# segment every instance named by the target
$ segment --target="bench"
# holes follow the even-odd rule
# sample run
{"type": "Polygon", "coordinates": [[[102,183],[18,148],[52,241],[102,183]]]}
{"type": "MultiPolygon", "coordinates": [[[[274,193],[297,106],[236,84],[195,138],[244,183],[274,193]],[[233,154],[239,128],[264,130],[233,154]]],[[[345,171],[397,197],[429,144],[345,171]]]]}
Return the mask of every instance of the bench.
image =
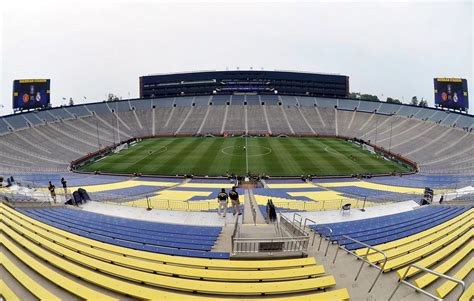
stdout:
{"type": "MultiPolygon", "coordinates": [[[[6,283],[1,279],[0,280],[0,296],[2,296],[7,299],[5,300],[12,301],[20,301],[20,299],[6,283]]],[[[2,264],[1,259],[0,257],[0,265],[2,264]]],[[[57,298],[55,299],[51,299],[53,300],[57,300],[57,298]]]]}
{"type": "MultiPolygon", "coordinates": [[[[455,266],[474,250],[474,242],[471,242],[466,245],[460,250],[446,261],[434,269],[434,271],[445,274],[455,266]]],[[[430,284],[439,278],[436,274],[425,274],[414,281],[415,285],[419,288],[423,288],[430,284]]]]}
{"type": "MultiPolygon", "coordinates": [[[[401,262],[394,262],[387,261],[386,267],[390,262],[390,266],[384,270],[393,269],[393,266],[398,265],[403,265],[418,260],[416,264],[425,267],[429,267],[445,258],[456,250],[473,237],[474,233],[474,228],[471,228],[468,232],[463,233],[466,229],[460,228],[453,235],[440,240],[425,248],[420,249],[404,256],[401,262]],[[423,257],[424,255],[434,253],[424,258],[423,257]],[[457,240],[450,241],[455,238],[457,240]],[[426,254],[422,252],[426,250],[426,254]]],[[[420,271],[413,267],[406,276],[407,278],[416,274],[420,271]]],[[[406,267],[396,271],[400,279],[403,277],[406,267]]],[[[469,229],[470,225],[466,228],[469,229]]]]}
{"type": "MultiPolygon", "coordinates": [[[[412,252],[427,245],[431,244],[444,237],[449,235],[452,232],[458,228],[466,224],[472,224],[474,215],[472,216],[468,216],[448,226],[441,230],[435,232],[430,235],[427,235],[422,238],[413,241],[399,246],[395,248],[384,250],[386,254],[389,259],[408,253],[412,252]]],[[[374,263],[379,262],[385,258],[380,254],[372,254],[367,257],[367,261],[368,260],[374,263]]]]}
{"type": "MultiPolygon", "coordinates": [[[[452,281],[447,280],[440,286],[436,289],[436,293],[442,298],[445,298],[458,284],[452,281]]],[[[453,278],[457,279],[462,280],[474,269],[474,258],[471,258],[462,268],[453,275],[453,278]]]]}
{"type": "MultiPolygon", "coordinates": [[[[422,239],[438,232],[461,220],[470,219],[474,218],[474,209],[465,212],[456,217],[455,217],[444,223],[431,228],[422,232],[400,239],[386,243],[377,245],[375,246],[380,250],[385,251],[399,247],[422,239]]],[[[367,251],[367,248],[363,248],[355,251],[357,255],[365,255],[367,251]]],[[[373,250],[369,250],[369,254],[375,253],[373,250]]]]}
{"type": "MultiPolygon", "coordinates": [[[[183,279],[161,276],[139,271],[131,271],[124,267],[112,267],[108,270],[106,265],[113,266],[109,263],[102,262],[60,246],[40,236],[17,225],[14,232],[11,228],[0,224],[4,232],[14,239],[14,243],[2,234],[2,242],[14,255],[21,256],[22,261],[27,260],[28,255],[15,245],[15,242],[29,249],[35,255],[46,260],[51,264],[65,271],[70,274],[81,278],[87,281],[114,291],[140,298],[154,299],[159,298],[183,299],[202,300],[209,298],[193,295],[189,299],[182,295],[145,286],[106,275],[110,272],[116,276],[121,274],[120,268],[126,272],[126,279],[131,280],[139,275],[150,274],[142,280],[147,283],[154,280],[168,278],[166,285],[178,284],[183,285],[185,290],[190,289],[196,291],[208,290],[212,288],[206,288],[206,281],[183,279]],[[34,238],[41,247],[15,232],[23,231],[30,239],[34,238]],[[64,258],[54,255],[42,248],[47,248],[56,252],[60,250],[64,258]],[[94,267],[102,272],[96,272],[82,265],[94,267]],[[195,286],[188,287],[193,281],[195,286]]],[[[264,293],[275,293],[279,292],[313,290],[319,286],[324,287],[330,286],[335,284],[333,277],[325,275],[325,277],[283,282],[247,283],[225,283],[226,288],[222,290],[211,289],[215,293],[229,293],[237,295],[243,294],[252,294],[256,290],[264,293]],[[280,287],[275,291],[274,286],[280,287]]],[[[338,300],[337,295],[343,300],[348,300],[347,290],[341,290],[334,293],[313,294],[312,298],[308,296],[307,300],[338,300]]],[[[37,268],[33,261],[32,269],[37,268]]],[[[2,217],[6,223],[11,222],[2,217]]],[[[12,221],[10,227],[16,226],[12,221]]],[[[86,297],[83,293],[77,296],[86,297]]],[[[46,273],[41,274],[46,275],[51,275],[46,273]]],[[[80,292],[76,291],[76,295],[80,292]]]]}
{"type": "MultiPolygon", "coordinates": [[[[212,279],[216,280],[237,281],[266,281],[273,280],[306,278],[325,273],[324,267],[320,265],[310,265],[302,267],[293,267],[285,269],[273,270],[254,271],[250,274],[248,271],[236,270],[213,270],[164,264],[150,263],[150,261],[134,257],[126,257],[118,253],[114,253],[96,248],[91,247],[43,229],[35,225],[28,224],[20,220],[16,219],[9,221],[4,221],[13,226],[20,226],[54,243],[82,254],[96,258],[106,262],[112,262],[119,265],[138,270],[142,270],[163,275],[178,275],[185,278],[212,279]]],[[[27,236],[32,234],[20,228],[19,231],[27,236]]]]}
{"type": "Polygon", "coordinates": [[[245,270],[256,270],[277,269],[295,267],[299,267],[316,264],[315,259],[310,257],[306,258],[293,259],[271,260],[247,261],[243,260],[235,261],[210,259],[186,257],[176,256],[172,256],[165,254],[146,252],[109,244],[91,239],[68,232],[38,221],[19,212],[3,204],[0,204],[0,213],[8,214],[18,220],[23,220],[29,224],[35,225],[45,230],[62,236],[68,239],[76,241],[92,248],[96,248],[117,253],[123,256],[131,256],[154,261],[166,264],[195,267],[207,269],[245,270]]]}

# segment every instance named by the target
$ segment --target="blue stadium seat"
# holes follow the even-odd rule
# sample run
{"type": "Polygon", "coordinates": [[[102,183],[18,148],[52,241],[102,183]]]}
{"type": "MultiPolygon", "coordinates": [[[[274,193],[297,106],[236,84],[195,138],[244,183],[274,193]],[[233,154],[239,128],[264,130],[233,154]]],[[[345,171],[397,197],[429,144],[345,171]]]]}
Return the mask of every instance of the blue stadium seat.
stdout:
{"type": "Polygon", "coordinates": [[[219,227],[209,227],[178,225],[138,221],[69,209],[57,208],[48,208],[46,209],[18,209],[23,213],[42,222],[61,229],[67,231],[104,242],[136,249],[166,254],[194,257],[207,258],[218,258],[222,259],[229,258],[229,254],[224,252],[212,252],[210,251],[221,230],[219,227]]]}
{"type": "Polygon", "coordinates": [[[469,207],[442,207],[433,206],[396,214],[385,216],[354,221],[320,225],[311,225],[310,227],[322,234],[328,236],[327,230],[320,226],[326,226],[332,229],[333,233],[331,239],[346,247],[349,250],[355,250],[363,247],[363,246],[350,240],[341,237],[345,235],[370,245],[377,245],[412,235],[428,229],[447,221],[461,214],[469,209],[469,207]]]}

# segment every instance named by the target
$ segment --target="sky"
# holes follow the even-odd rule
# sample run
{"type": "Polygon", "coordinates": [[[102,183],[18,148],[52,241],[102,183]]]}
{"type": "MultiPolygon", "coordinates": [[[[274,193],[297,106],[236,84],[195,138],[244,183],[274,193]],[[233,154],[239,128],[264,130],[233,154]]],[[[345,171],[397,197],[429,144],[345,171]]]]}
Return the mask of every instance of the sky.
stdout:
{"type": "MultiPolygon", "coordinates": [[[[104,100],[109,92],[125,98],[138,98],[140,75],[189,71],[238,69],[290,70],[341,74],[350,76],[350,91],[378,95],[383,101],[389,96],[407,103],[415,96],[426,99],[433,106],[433,77],[467,77],[470,89],[474,91],[473,51],[474,1],[389,1],[275,2],[227,2],[137,1],[85,0],[81,1],[9,0],[0,3],[0,115],[12,113],[12,83],[14,79],[33,78],[50,78],[52,105],[57,106],[68,103],[62,99],[74,98],[76,104],[104,100]]],[[[471,96],[471,107],[474,112],[474,100],[471,96]]]]}

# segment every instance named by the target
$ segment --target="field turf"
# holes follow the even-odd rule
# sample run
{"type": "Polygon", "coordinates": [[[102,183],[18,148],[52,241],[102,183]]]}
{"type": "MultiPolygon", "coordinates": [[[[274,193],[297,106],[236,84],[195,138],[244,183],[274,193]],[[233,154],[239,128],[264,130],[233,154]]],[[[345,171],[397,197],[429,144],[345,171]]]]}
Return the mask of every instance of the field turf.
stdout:
{"type": "Polygon", "coordinates": [[[129,148],[82,167],[81,171],[95,171],[115,173],[138,173],[154,175],[181,175],[185,174],[219,176],[228,174],[244,175],[248,171],[252,174],[264,174],[274,176],[330,175],[347,175],[365,173],[375,174],[408,171],[407,168],[395,162],[382,159],[351,142],[333,138],[301,138],[293,137],[279,138],[275,137],[259,138],[235,138],[187,137],[185,138],[154,138],[144,140],[129,148]],[[247,142],[246,151],[244,148],[247,142]]]}

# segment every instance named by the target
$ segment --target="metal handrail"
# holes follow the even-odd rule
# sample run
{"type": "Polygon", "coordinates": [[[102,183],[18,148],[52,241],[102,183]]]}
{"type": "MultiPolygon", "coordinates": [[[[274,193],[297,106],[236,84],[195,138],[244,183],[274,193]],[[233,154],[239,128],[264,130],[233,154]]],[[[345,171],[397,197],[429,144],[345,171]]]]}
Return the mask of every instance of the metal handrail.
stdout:
{"type": "Polygon", "coordinates": [[[301,215],[296,212],[294,212],[293,217],[293,223],[295,223],[296,217],[297,216],[301,217],[300,218],[299,226],[300,224],[300,227],[303,219],[303,217],[301,215]]]}
{"type": "MultiPolygon", "coordinates": [[[[314,223],[315,224],[317,223],[313,220],[309,218],[305,217],[304,226],[303,224],[303,229],[307,229],[306,228],[307,221],[310,221],[314,223]]],[[[314,244],[316,233],[317,232],[313,230],[313,234],[314,233],[311,246],[315,245],[314,244]]],[[[319,247],[318,250],[319,252],[319,247]]]]}
{"type": "Polygon", "coordinates": [[[233,232],[231,236],[231,248],[233,254],[234,252],[234,241],[236,238],[239,226],[238,222],[239,216],[240,215],[237,215],[235,220],[233,232]]]}
{"type": "MultiPolygon", "coordinates": [[[[327,246],[325,252],[324,256],[327,256],[328,251],[330,243],[331,243],[332,239],[332,235],[333,231],[330,227],[326,226],[319,226],[320,228],[324,228],[329,230],[329,238],[327,246]]],[[[320,232],[320,242],[318,246],[318,250],[319,252],[322,243],[323,237],[323,236],[320,232]]],[[[313,242],[314,244],[314,239],[313,242]]]]}
{"type": "Polygon", "coordinates": [[[436,296],[420,288],[419,288],[405,280],[409,270],[413,267],[428,273],[433,274],[439,277],[452,281],[461,285],[462,286],[462,290],[457,299],[455,300],[459,300],[459,299],[464,293],[465,289],[465,285],[464,281],[451,277],[435,271],[433,270],[428,269],[415,264],[410,264],[406,270],[404,274],[393,291],[388,300],[390,301],[398,289],[401,284],[403,283],[414,289],[418,292],[419,292],[436,300],[442,301],[443,299],[436,296]]]}
{"type": "MultiPolygon", "coordinates": [[[[354,242],[355,242],[366,247],[367,251],[365,255],[360,255],[362,256],[357,255],[356,253],[344,248],[345,251],[357,257],[357,258],[362,260],[362,262],[358,272],[354,280],[356,282],[361,272],[364,262],[365,262],[379,270],[379,272],[368,292],[370,293],[383,271],[386,263],[387,261],[387,256],[385,252],[367,244],[357,240],[345,235],[342,235],[342,237],[354,242]],[[370,250],[374,250],[377,253],[383,254],[384,258],[383,263],[381,267],[367,260],[366,258],[369,254],[369,249],[370,250]]],[[[334,257],[333,264],[335,263],[340,248],[343,248],[338,242],[339,246],[334,257]]],[[[373,253],[370,254],[371,256],[373,253]]]]}
{"type": "Polygon", "coordinates": [[[313,220],[307,217],[305,217],[304,226],[303,224],[303,229],[307,228],[306,227],[307,220],[308,221],[310,221],[314,223],[315,224],[317,223],[313,220]]]}
{"type": "Polygon", "coordinates": [[[305,230],[305,229],[301,227],[301,223],[298,225],[291,221],[285,216],[282,214],[280,214],[280,224],[282,220],[288,224],[295,228],[294,229],[290,229],[293,233],[297,231],[301,234],[305,236],[309,236],[309,235],[305,230]]]}

